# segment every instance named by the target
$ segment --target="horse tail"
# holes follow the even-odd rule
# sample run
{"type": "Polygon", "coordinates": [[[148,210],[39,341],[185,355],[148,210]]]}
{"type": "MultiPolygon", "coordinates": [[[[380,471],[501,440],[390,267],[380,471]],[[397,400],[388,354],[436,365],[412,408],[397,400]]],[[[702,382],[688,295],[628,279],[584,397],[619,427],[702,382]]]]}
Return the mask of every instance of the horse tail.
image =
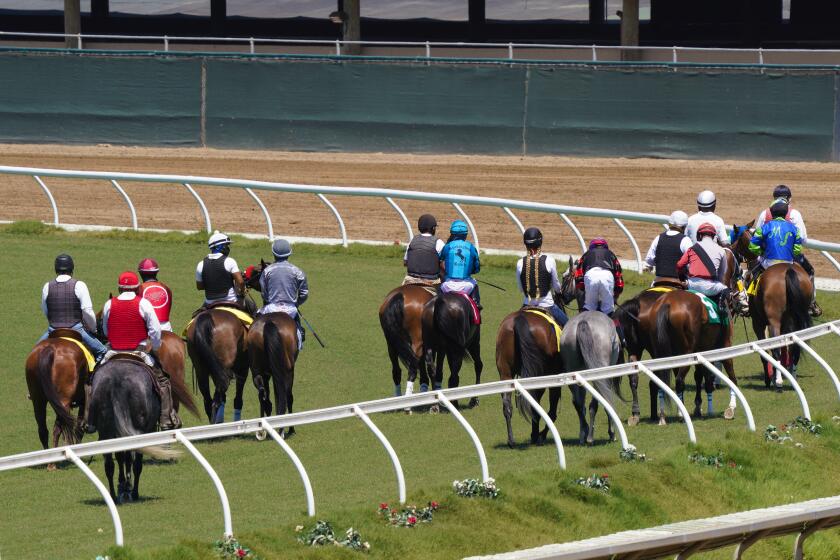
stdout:
{"type": "MultiPolygon", "coordinates": [[[[585,369],[592,369],[612,365],[613,337],[618,337],[612,327],[608,333],[611,343],[608,347],[597,344],[591,327],[585,320],[577,324],[576,341],[576,348],[581,360],[585,365],[585,369]],[[599,355],[598,349],[610,351],[610,356],[605,360],[603,355],[599,355]]],[[[616,393],[622,399],[620,392],[620,376],[609,381],[600,380],[593,382],[598,390],[611,404],[616,393]]]]}
{"type": "Polygon", "coordinates": [[[183,376],[170,376],[170,387],[175,401],[182,404],[194,415],[200,418],[200,414],[191,394],[185,383],[183,376]]]}
{"type": "Polygon", "coordinates": [[[217,392],[226,393],[230,380],[227,372],[220,362],[213,349],[213,334],[214,324],[211,314],[207,312],[203,312],[196,317],[193,340],[197,355],[200,361],[208,370],[214,382],[217,392]]]}
{"type": "MultiPolygon", "coordinates": [[[[118,402],[112,401],[111,409],[113,413],[114,427],[117,437],[122,437],[140,435],[144,433],[144,431],[136,427],[132,415],[132,408],[130,405],[130,396],[128,392],[123,392],[122,402],[118,402]]],[[[148,455],[161,460],[170,460],[180,456],[181,452],[173,449],[168,449],[162,446],[149,446],[138,449],[137,452],[148,455]]],[[[148,388],[147,393],[153,393],[150,376],[144,375],[148,388]]],[[[115,395],[112,392],[112,400],[115,395]]]]}
{"type": "Polygon", "coordinates": [[[670,356],[672,351],[672,347],[670,335],[671,326],[670,317],[670,303],[665,303],[658,309],[656,317],[656,344],[655,342],[656,357],[670,356]]]}
{"type": "MultiPolygon", "coordinates": [[[[470,311],[464,309],[461,301],[450,298],[441,297],[435,304],[433,318],[435,328],[440,335],[454,344],[456,350],[462,354],[465,354],[467,333],[469,331],[470,311]],[[455,313],[445,312],[449,301],[453,302],[457,301],[459,305],[460,317],[455,313]]],[[[461,298],[462,296],[455,295],[456,298],[461,298]]]]}
{"type": "Polygon", "coordinates": [[[65,436],[65,439],[72,436],[76,424],[76,420],[62,404],[57,392],[53,383],[51,374],[54,362],[55,351],[52,345],[45,345],[41,351],[38,358],[37,369],[37,377],[45,396],[55,412],[57,421],[61,434],[65,436]]]}
{"type": "Polygon", "coordinates": [[[267,320],[263,328],[263,349],[265,353],[269,371],[271,376],[279,382],[281,389],[281,393],[278,397],[278,407],[277,414],[283,414],[279,408],[282,405],[284,413],[286,407],[287,383],[284,365],[287,359],[284,345],[281,339],[280,331],[275,323],[271,320],[267,320]]]}
{"type": "Polygon", "coordinates": [[[406,368],[412,369],[416,370],[419,366],[419,362],[412,348],[410,338],[408,333],[404,327],[404,295],[402,292],[398,292],[389,300],[380,318],[380,322],[384,335],[389,346],[396,350],[399,358],[406,368]]]}
{"type": "Polygon", "coordinates": [[[808,310],[810,302],[805,296],[801,289],[797,273],[793,266],[789,266],[785,273],[785,283],[787,311],[784,315],[788,319],[782,323],[782,334],[799,330],[810,327],[812,322],[808,310]]]}
{"type": "MultiPolygon", "coordinates": [[[[544,357],[531,332],[530,326],[525,316],[520,312],[514,319],[514,329],[515,345],[519,353],[521,364],[519,377],[524,378],[543,376],[545,367],[544,357]]],[[[532,421],[533,413],[531,406],[521,394],[517,393],[515,398],[517,408],[525,419],[532,421]]]]}

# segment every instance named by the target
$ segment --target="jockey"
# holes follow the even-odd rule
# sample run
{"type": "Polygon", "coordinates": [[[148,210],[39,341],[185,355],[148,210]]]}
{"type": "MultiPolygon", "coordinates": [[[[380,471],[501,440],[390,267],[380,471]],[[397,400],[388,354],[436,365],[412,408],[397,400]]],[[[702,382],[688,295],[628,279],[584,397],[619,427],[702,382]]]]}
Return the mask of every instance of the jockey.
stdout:
{"type": "MultiPolygon", "coordinates": [[[[726,270],[725,250],[715,242],[715,237],[719,234],[716,226],[710,223],[704,223],[699,226],[697,233],[700,240],[686,251],[678,261],[677,268],[680,277],[687,277],[688,288],[717,300],[719,304],[723,303],[730,294],[730,289],[721,281],[726,270]]],[[[719,305],[722,313],[725,306],[719,305]]]]}
{"type": "Polygon", "coordinates": [[[272,252],[275,258],[275,262],[265,267],[259,279],[264,305],[256,313],[263,314],[278,312],[284,312],[294,319],[297,324],[300,348],[305,337],[305,333],[300,323],[300,317],[298,309],[307,299],[309,294],[307,278],[302,270],[287,260],[292,253],[291,243],[283,239],[275,239],[272,245],[272,252]]]}
{"type": "Polygon", "coordinates": [[[444,276],[444,280],[440,286],[441,291],[445,293],[452,292],[460,292],[470,295],[477,307],[481,310],[479,289],[472,275],[478,273],[480,269],[479,255],[474,245],[466,240],[468,232],[468,225],[462,220],[454,220],[450,228],[450,238],[441,250],[439,258],[444,276]]]}
{"type": "MultiPolygon", "coordinates": [[[[797,209],[790,207],[790,200],[792,196],[790,188],[785,185],[779,185],[773,189],[773,195],[774,203],[782,200],[788,204],[788,209],[784,219],[796,226],[803,245],[807,239],[807,231],[801,214],[797,209]]],[[[813,286],[814,282],[815,270],[804,254],[801,252],[794,257],[794,261],[801,265],[809,276],[813,286]]],[[[761,212],[756,219],[754,226],[756,231],[760,231],[763,225],[773,219],[772,213],[770,207],[761,212]]],[[[813,290],[813,297],[809,311],[813,317],[817,317],[821,315],[822,311],[816,300],[816,290],[813,290]]]]}
{"type": "Polygon", "coordinates": [[[104,344],[89,333],[95,333],[97,329],[95,316],[89,291],[85,283],[72,277],[74,266],[73,258],[66,254],[56,256],[55,263],[56,278],[43,286],[42,293],[41,309],[48,320],[48,329],[38,341],[46,339],[52,331],[58,328],[69,328],[79,332],[84,343],[94,356],[97,361],[103,357],[107,350],[104,344]]]}
{"type": "Polygon", "coordinates": [[[597,237],[590,242],[589,248],[576,263],[575,278],[577,289],[583,291],[585,295],[583,309],[590,311],[601,311],[610,316],[614,309],[614,305],[624,288],[621,266],[617,257],[609,248],[605,238],[597,237]]]}
{"type": "Polygon", "coordinates": [[[406,250],[404,258],[404,265],[408,272],[401,285],[412,284],[440,285],[440,271],[439,256],[445,244],[442,240],[436,237],[435,232],[437,224],[435,217],[429,214],[425,214],[419,217],[418,226],[420,234],[413,237],[406,250]]]}
{"type": "Polygon", "coordinates": [[[205,292],[204,308],[213,304],[225,302],[237,305],[244,299],[245,287],[243,276],[235,260],[229,256],[231,240],[227,235],[221,233],[217,230],[209,238],[208,245],[210,252],[203,260],[198,263],[195,276],[197,289],[205,292]]]}
{"type": "Polygon", "coordinates": [[[653,285],[660,283],[679,283],[676,264],[682,256],[692,245],[690,239],[684,234],[688,219],[686,212],[676,210],[669,217],[669,226],[667,231],[655,237],[645,258],[644,271],[648,272],[655,268],[656,274],[653,285]]]}
{"type": "Polygon", "coordinates": [[[543,238],[540,230],[534,227],[525,230],[523,238],[528,254],[517,261],[516,269],[517,285],[524,297],[523,306],[534,306],[542,308],[548,311],[558,324],[562,327],[568,322],[568,318],[561,308],[554,301],[553,292],[561,293],[562,289],[558,276],[555,259],[541,253],[543,238]]]}
{"type": "Polygon", "coordinates": [[[110,299],[103,308],[102,317],[103,330],[108,338],[111,348],[105,360],[119,352],[137,353],[154,371],[160,389],[161,397],[160,427],[164,430],[181,427],[181,422],[172,405],[171,387],[168,374],[164,373],[154,358],[149,355],[149,347],[145,340],[150,339],[152,353],[157,352],[161,345],[161,328],[155,310],[149,301],[139,296],[138,291],[141,284],[135,272],[124,272],[119,276],[118,285],[119,295],[110,299]]]}
{"type": "Polygon", "coordinates": [[[138,271],[142,281],[138,292],[142,298],[148,300],[152,305],[154,309],[161,326],[161,331],[172,331],[170,320],[170,315],[173,301],[173,297],[171,289],[156,278],[159,271],[159,267],[156,261],[150,258],[145,258],[138,264],[138,271]]]}
{"type": "Polygon", "coordinates": [[[785,218],[789,215],[789,205],[782,198],[770,207],[772,220],[765,222],[760,229],[756,230],[750,241],[749,250],[760,257],[761,266],[765,269],[777,263],[792,263],[802,250],[802,240],[798,228],[785,218]]]}
{"type": "Polygon", "coordinates": [[[723,219],[718,216],[714,213],[716,206],[716,198],[713,192],[708,190],[700,192],[697,199],[698,212],[688,218],[685,234],[694,243],[699,242],[698,233],[699,227],[704,224],[708,223],[715,227],[717,242],[722,246],[728,246],[730,242],[723,219]]]}

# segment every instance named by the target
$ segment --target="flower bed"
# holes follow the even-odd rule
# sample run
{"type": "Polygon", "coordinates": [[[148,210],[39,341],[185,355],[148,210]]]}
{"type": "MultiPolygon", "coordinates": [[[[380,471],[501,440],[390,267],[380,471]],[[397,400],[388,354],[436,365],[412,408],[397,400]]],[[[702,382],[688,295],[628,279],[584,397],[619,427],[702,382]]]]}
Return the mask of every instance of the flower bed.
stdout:
{"type": "Polygon", "coordinates": [[[401,527],[411,528],[415,527],[418,523],[430,523],[433,519],[433,514],[440,507],[438,502],[432,501],[425,507],[419,509],[413,505],[399,510],[390,508],[387,503],[380,503],[377,513],[387,521],[389,525],[401,527]]]}

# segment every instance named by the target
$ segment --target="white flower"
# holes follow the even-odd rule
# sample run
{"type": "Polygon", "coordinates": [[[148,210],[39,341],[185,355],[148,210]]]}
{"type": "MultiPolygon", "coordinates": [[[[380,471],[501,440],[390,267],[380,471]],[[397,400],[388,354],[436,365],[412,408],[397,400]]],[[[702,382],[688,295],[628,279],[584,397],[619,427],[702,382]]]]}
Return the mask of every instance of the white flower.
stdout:
{"type": "Polygon", "coordinates": [[[295,532],[301,532],[304,528],[304,526],[302,525],[297,525],[295,528],[295,532]]]}

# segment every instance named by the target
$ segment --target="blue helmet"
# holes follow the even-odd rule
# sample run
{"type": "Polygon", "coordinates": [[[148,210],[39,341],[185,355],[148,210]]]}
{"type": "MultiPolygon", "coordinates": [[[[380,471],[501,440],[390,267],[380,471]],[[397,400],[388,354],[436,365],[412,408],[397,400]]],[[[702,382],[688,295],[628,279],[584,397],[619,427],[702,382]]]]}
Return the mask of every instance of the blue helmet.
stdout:
{"type": "Polygon", "coordinates": [[[456,220],[451,223],[450,232],[452,234],[468,234],[468,227],[465,221],[461,220],[456,220]]]}

